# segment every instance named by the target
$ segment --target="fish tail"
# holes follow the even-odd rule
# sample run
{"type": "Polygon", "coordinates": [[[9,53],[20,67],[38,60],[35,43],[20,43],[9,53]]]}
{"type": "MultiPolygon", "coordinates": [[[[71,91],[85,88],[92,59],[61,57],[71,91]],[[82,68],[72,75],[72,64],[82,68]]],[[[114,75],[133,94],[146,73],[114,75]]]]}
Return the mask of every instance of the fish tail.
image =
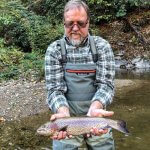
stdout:
{"type": "Polygon", "coordinates": [[[115,129],[121,132],[126,134],[127,136],[129,133],[129,131],[128,131],[126,122],[122,120],[117,120],[116,122],[111,124],[110,126],[115,129]]]}

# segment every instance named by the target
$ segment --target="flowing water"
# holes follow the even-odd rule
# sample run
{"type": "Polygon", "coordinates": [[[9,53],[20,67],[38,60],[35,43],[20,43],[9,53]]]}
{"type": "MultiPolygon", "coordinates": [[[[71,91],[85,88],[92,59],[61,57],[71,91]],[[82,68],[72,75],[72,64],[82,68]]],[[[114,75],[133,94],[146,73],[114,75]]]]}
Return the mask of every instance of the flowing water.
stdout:
{"type": "MultiPolygon", "coordinates": [[[[150,74],[148,73],[141,75],[142,74],[136,76],[131,73],[131,75],[123,73],[119,73],[119,78],[132,78],[138,78],[140,82],[140,86],[134,87],[129,90],[127,86],[123,91],[117,91],[114,99],[114,103],[107,109],[112,110],[116,113],[113,118],[122,119],[126,121],[129,130],[131,134],[128,136],[114,130],[114,137],[116,146],[116,150],[150,150],[150,74]]],[[[7,122],[0,124],[0,150],[51,150],[51,139],[49,138],[40,136],[36,134],[36,129],[42,124],[49,120],[49,112],[39,114],[18,120],[20,121],[7,122]]]]}

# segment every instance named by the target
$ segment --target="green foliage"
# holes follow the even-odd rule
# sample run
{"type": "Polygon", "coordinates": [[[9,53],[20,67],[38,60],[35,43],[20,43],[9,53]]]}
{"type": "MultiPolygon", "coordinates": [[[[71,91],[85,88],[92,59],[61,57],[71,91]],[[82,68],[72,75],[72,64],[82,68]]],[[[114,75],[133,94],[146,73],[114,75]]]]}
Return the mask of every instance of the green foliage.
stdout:
{"type": "Polygon", "coordinates": [[[113,9],[115,9],[115,16],[118,17],[122,17],[126,15],[127,15],[128,11],[130,11],[134,8],[135,8],[149,7],[150,6],[150,2],[149,2],[146,0],[142,1],[144,0],[113,0],[114,5],[113,9]]]}
{"type": "Polygon", "coordinates": [[[12,46],[8,47],[8,45],[6,48],[5,44],[4,39],[1,38],[0,41],[0,82],[2,79],[7,80],[12,78],[16,78],[20,73],[19,68],[16,66],[19,65],[24,56],[24,53],[20,51],[19,52],[19,48],[12,46]]]}
{"type": "Polygon", "coordinates": [[[91,9],[92,15],[91,13],[92,22],[94,23],[98,23],[102,21],[107,21],[107,22],[111,20],[116,18],[117,17],[122,17],[126,16],[128,12],[132,10],[134,8],[150,7],[150,2],[148,2],[148,0],[116,0],[87,0],[88,4],[91,9]]]}
{"type": "Polygon", "coordinates": [[[28,79],[32,78],[31,77],[36,79],[37,81],[37,79],[40,80],[44,78],[44,55],[42,55],[38,53],[33,52],[31,53],[27,53],[24,55],[24,59],[21,62],[20,67],[23,73],[23,76],[28,79]]]}
{"type": "Polygon", "coordinates": [[[4,39],[0,38],[0,83],[2,80],[17,79],[21,76],[28,79],[34,78],[39,80],[43,79],[44,75],[44,55],[42,55],[39,53],[35,52],[29,53],[25,53],[21,52],[19,48],[12,46],[6,46],[5,43],[4,39]]]}
{"type": "Polygon", "coordinates": [[[0,39],[0,69],[2,70],[7,67],[11,65],[16,64],[16,65],[20,63],[21,59],[24,57],[24,53],[20,51],[19,52],[19,48],[11,46],[10,47],[6,47],[3,39],[0,39]]]}
{"type": "Polygon", "coordinates": [[[67,1],[68,0],[61,1],[63,0],[54,0],[56,1],[50,0],[36,0],[33,2],[34,1],[30,1],[26,2],[25,0],[22,0],[23,3],[28,3],[28,9],[35,12],[36,14],[48,17],[48,18],[52,21],[50,22],[55,24],[57,19],[58,20],[60,21],[58,22],[62,21],[63,13],[62,15],[64,7],[64,6],[67,1]]]}
{"type": "Polygon", "coordinates": [[[26,8],[18,1],[10,1],[10,2],[3,4],[5,3],[0,3],[0,9],[1,7],[0,14],[0,36],[4,38],[7,45],[15,45],[21,48],[24,52],[39,51],[44,53],[47,47],[47,45],[57,38],[59,38],[63,33],[63,28],[62,24],[57,25],[55,26],[51,24],[49,19],[48,19],[44,16],[40,16],[30,11],[26,8]],[[56,29],[58,28],[59,30],[56,29]]]}
{"type": "Polygon", "coordinates": [[[9,66],[5,71],[1,72],[0,73],[0,82],[2,82],[4,80],[17,79],[20,73],[18,67],[13,65],[9,66]]]}
{"type": "Polygon", "coordinates": [[[101,21],[102,20],[108,21],[109,20],[112,18],[113,18],[113,12],[114,14],[112,7],[113,3],[112,3],[107,0],[88,0],[87,2],[90,9],[92,13],[91,14],[91,19],[93,23],[96,23],[101,21]]]}
{"type": "Polygon", "coordinates": [[[100,31],[98,26],[92,25],[91,25],[89,30],[91,35],[99,36],[100,35],[100,31]]]}

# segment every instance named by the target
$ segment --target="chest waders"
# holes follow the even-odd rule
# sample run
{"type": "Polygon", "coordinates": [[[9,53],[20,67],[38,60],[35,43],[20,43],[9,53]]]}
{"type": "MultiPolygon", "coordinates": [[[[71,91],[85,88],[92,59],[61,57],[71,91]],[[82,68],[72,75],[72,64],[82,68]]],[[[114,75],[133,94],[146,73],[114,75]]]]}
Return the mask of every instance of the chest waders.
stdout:
{"type": "MultiPolygon", "coordinates": [[[[90,106],[91,102],[91,100],[93,97],[96,91],[97,87],[95,84],[96,74],[96,64],[98,57],[96,49],[94,42],[93,37],[90,37],[90,49],[92,53],[93,60],[94,64],[76,64],[68,63],[67,60],[67,55],[65,46],[64,39],[61,39],[61,43],[62,61],[64,69],[64,76],[67,86],[67,93],[65,93],[69,107],[71,115],[78,116],[82,115],[86,115],[90,106]]],[[[111,130],[110,129],[108,133],[101,136],[93,136],[89,138],[83,138],[85,137],[81,135],[79,136],[75,136],[74,138],[59,140],[53,140],[53,150],[78,150],[80,146],[84,143],[85,143],[88,149],[89,150],[114,150],[114,143],[111,130]]]]}
{"type": "Polygon", "coordinates": [[[67,85],[67,93],[65,93],[66,98],[68,103],[70,107],[70,111],[72,115],[86,115],[88,111],[89,107],[91,103],[91,99],[92,99],[95,93],[97,88],[95,84],[96,72],[96,64],[98,57],[95,45],[94,40],[92,36],[90,36],[90,49],[92,53],[93,61],[95,63],[91,64],[76,64],[68,63],[67,60],[67,54],[65,46],[64,39],[61,39],[62,60],[64,69],[64,75],[65,81],[67,85]]]}

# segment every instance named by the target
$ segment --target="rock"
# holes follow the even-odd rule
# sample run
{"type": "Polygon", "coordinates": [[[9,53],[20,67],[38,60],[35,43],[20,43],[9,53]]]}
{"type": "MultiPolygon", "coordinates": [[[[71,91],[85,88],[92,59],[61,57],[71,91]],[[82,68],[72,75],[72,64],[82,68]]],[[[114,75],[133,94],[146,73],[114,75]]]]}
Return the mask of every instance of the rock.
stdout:
{"type": "Polygon", "coordinates": [[[147,60],[143,58],[139,57],[136,58],[132,60],[132,64],[134,64],[136,68],[141,69],[150,68],[150,60],[147,60]]]}
{"type": "Polygon", "coordinates": [[[7,121],[2,117],[0,117],[0,123],[7,121]]]}
{"type": "Polygon", "coordinates": [[[132,69],[130,70],[135,69],[147,69],[145,68],[150,69],[150,60],[143,58],[140,57],[142,56],[137,56],[137,57],[131,60],[128,60],[128,61],[124,59],[120,58],[122,57],[118,55],[118,56],[115,57],[115,66],[116,68],[125,69],[132,69]]]}

